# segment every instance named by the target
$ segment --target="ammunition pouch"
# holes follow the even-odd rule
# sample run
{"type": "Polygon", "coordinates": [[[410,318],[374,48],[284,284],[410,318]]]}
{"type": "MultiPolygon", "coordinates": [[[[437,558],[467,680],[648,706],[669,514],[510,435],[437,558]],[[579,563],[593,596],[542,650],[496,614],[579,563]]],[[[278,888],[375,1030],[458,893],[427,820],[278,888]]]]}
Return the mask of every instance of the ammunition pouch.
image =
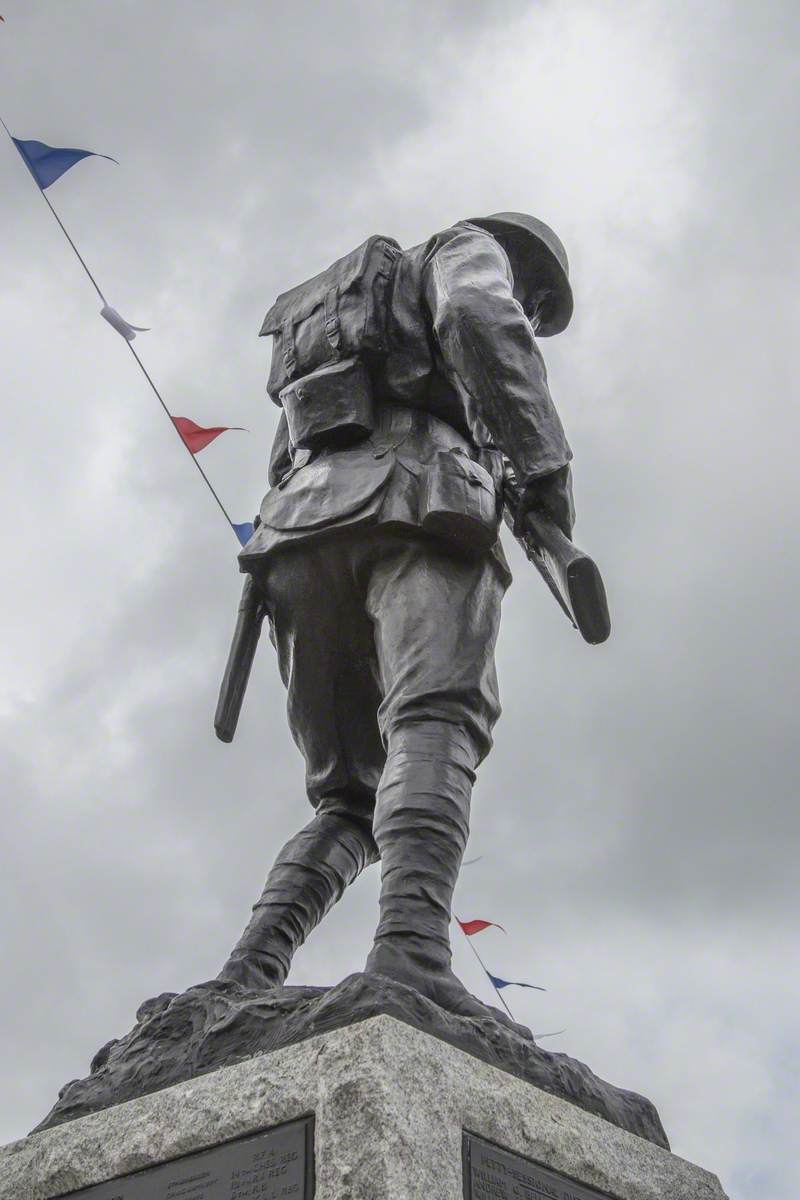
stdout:
{"type": "Polygon", "coordinates": [[[493,477],[482,465],[475,461],[461,448],[437,451],[434,459],[424,467],[421,479],[419,520],[422,528],[476,553],[483,552],[491,548],[498,538],[501,513],[498,495],[493,477]]]}
{"type": "Polygon", "coordinates": [[[328,446],[346,446],[369,436],[374,427],[374,409],[371,380],[367,369],[358,358],[353,357],[325,365],[284,387],[280,393],[280,402],[286,414],[290,444],[295,448],[316,451],[328,446]]]}

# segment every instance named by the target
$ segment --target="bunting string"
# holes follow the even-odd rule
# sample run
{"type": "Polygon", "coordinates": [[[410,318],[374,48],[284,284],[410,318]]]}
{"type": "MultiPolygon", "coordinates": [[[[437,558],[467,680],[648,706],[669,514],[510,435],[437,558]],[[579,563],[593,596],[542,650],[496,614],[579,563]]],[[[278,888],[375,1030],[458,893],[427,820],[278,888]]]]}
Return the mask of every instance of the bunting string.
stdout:
{"type": "Polygon", "coordinates": [[[156,385],[130,341],[126,341],[126,345],[135,360],[175,431],[205,483],[219,508],[238,540],[243,544],[239,530],[232,520],[218,494],[198,460],[185,441],[156,385]]]}
{"type": "MultiPolygon", "coordinates": [[[[479,963],[485,974],[490,981],[502,1005],[505,1009],[512,1021],[516,1021],[504,997],[502,996],[501,991],[495,984],[494,978],[488,970],[479,953],[473,943],[471,935],[467,932],[466,925],[475,924],[474,922],[462,922],[455,913],[455,918],[463,932],[469,946],[479,963]]],[[[479,922],[482,929],[495,923],[489,922],[479,922]]]]}
{"type": "Polygon", "coordinates": [[[30,172],[44,201],[90,281],[102,303],[101,315],[123,338],[138,367],[161,406],[171,425],[190,457],[225,519],[242,546],[254,532],[252,522],[234,523],[216,490],[196,457],[196,453],[221,433],[232,427],[216,427],[204,429],[188,419],[173,417],[160,392],[137,352],[131,344],[137,332],[145,332],[145,328],[131,325],[108,303],[102,290],[59,215],[44,191],[76,163],[86,157],[95,156],[117,161],[106,155],[98,155],[91,151],[52,147],[38,141],[17,139],[11,133],[4,119],[0,115],[0,123],[30,172]]]}
{"type": "MultiPolygon", "coordinates": [[[[489,971],[472,941],[473,936],[491,927],[497,928],[506,933],[504,927],[495,922],[479,919],[463,921],[453,914],[469,945],[509,1016],[514,1020],[513,1016],[501,990],[510,986],[517,986],[544,992],[546,989],[540,986],[518,981],[509,981],[496,976],[489,971]]],[[[554,1036],[554,1034],[547,1034],[541,1036],[554,1036]]]]}

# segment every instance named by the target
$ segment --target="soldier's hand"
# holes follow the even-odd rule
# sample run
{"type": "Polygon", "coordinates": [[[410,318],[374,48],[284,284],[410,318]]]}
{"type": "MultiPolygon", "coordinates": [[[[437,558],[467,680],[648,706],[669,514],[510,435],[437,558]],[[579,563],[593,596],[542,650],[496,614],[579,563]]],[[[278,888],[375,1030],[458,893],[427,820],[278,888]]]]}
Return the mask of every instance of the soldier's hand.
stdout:
{"type": "Polygon", "coordinates": [[[569,539],[575,520],[575,509],[572,491],[571,467],[567,464],[554,472],[531,481],[526,486],[522,495],[516,521],[517,527],[521,526],[526,514],[532,511],[541,513],[554,522],[569,539]]]}

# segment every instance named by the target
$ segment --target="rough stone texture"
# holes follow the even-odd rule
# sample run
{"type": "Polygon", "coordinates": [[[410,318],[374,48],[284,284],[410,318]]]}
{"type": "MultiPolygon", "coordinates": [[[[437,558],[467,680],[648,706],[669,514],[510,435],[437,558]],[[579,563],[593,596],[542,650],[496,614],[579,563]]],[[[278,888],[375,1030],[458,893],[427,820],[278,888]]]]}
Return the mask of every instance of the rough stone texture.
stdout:
{"type": "Polygon", "coordinates": [[[654,1106],[645,1098],[600,1080],[585,1065],[563,1054],[548,1052],[507,1026],[501,1014],[488,1007],[485,1019],[452,1016],[411,989],[381,977],[354,974],[332,988],[291,987],[267,992],[252,991],[236,983],[215,981],[196,986],[181,995],[166,994],[145,1002],[137,1012],[137,1026],[122,1039],[110,1042],[94,1056],[89,1077],[64,1085],[55,1106],[34,1133],[257,1054],[281,1048],[380,1014],[390,1015],[599,1116],[668,1150],[669,1144],[654,1106]]]}
{"type": "Polygon", "coordinates": [[[0,1150],[0,1200],[44,1200],[315,1112],[317,1200],[462,1200],[461,1137],[463,1128],[621,1200],[726,1200],[716,1177],[654,1145],[388,1016],[379,1016],[174,1086],[29,1137],[0,1150]]]}

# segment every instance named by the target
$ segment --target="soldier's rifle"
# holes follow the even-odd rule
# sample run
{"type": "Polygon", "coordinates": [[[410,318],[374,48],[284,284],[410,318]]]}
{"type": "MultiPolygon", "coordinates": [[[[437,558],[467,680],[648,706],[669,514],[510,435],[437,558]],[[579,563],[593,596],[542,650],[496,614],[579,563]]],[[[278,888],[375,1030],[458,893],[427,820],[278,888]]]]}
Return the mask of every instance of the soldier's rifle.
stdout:
{"type": "Polygon", "coordinates": [[[521,533],[514,525],[522,493],[511,467],[507,464],[503,484],[503,513],[504,519],[569,620],[589,644],[603,643],[610,635],[610,619],[603,579],[594,561],[574,544],[555,523],[542,512],[531,510],[523,517],[521,533]]]}

